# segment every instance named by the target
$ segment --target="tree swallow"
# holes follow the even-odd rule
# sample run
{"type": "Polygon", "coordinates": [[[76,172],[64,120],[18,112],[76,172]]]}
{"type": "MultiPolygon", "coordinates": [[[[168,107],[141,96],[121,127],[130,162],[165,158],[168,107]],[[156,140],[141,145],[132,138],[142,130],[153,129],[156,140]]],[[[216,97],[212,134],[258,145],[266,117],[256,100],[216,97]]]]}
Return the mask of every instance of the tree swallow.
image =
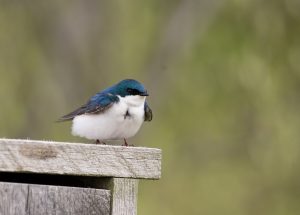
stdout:
{"type": "Polygon", "coordinates": [[[64,121],[73,120],[72,129],[72,133],[74,136],[78,136],[93,140],[97,143],[100,143],[106,140],[117,140],[124,139],[124,145],[128,146],[126,139],[135,135],[138,131],[144,121],[152,121],[152,111],[145,100],[148,94],[143,85],[137,81],[132,79],[126,79],[98,93],[90,98],[87,103],[70,113],[61,117],[58,121],[64,121]]]}

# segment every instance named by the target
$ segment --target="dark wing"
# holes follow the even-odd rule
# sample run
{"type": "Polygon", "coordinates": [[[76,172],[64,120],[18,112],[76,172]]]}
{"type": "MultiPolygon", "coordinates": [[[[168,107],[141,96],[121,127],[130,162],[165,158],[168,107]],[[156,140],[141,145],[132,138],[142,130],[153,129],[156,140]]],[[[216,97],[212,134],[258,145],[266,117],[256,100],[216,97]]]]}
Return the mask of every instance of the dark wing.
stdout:
{"type": "Polygon", "coordinates": [[[108,109],[115,103],[119,101],[119,99],[117,96],[107,93],[98,93],[89,100],[86,104],[82,106],[70,113],[61,117],[58,121],[59,122],[70,120],[79,115],[86,114],[96,114],[101,113],[108,109]]]}
{"type": "Polygon", "coordinates": [[[152,111],[148,105],[147,102],[145,102],[144,107],[145,114],[144,117],[144,121],[151,121],[153,117],[152,111]]]}

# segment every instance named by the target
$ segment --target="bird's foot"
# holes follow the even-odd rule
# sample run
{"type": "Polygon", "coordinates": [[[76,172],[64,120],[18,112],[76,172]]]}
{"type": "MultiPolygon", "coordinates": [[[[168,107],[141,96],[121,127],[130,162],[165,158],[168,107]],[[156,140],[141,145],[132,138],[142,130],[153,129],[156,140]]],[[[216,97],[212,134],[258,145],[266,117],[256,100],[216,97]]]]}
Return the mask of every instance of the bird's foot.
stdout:
{"type": "Polygon", "coordinates": [[[127,148],[128,144],[125,138],[124,139],[124,144],[121,146],[126,146],[127,148]]]}
{"type": "Polygon", "coordinates": [[[97,144],[101,144],[106,145],[106,143],[102,141],[101,142],[98,138],[95,142],[97,144]]]}
{"type": "Polygon", "coordinates": [[[121,146],[127,146],[125,147],[131,146],[135,146],[132,144],[128,144],[125,138],[124,139],[124,144],[121,146]]]}

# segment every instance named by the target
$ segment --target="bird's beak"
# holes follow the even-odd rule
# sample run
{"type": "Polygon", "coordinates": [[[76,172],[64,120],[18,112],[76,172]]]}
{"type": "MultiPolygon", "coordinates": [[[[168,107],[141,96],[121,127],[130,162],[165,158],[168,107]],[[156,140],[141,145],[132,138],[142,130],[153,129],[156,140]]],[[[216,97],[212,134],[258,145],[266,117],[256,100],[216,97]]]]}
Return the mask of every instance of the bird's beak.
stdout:
{"type": "Polygon", "coordinates": [[[139,95],[142,96],[149,96],[149,93],[148,95],[147,91],[144,92],[139,95]]]}

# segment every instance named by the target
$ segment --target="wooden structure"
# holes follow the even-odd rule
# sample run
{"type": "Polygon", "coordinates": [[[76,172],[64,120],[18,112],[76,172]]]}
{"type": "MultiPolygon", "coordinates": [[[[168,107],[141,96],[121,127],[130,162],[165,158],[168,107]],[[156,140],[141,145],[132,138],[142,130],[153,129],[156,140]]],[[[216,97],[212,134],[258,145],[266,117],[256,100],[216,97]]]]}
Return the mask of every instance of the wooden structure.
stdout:
{"type": "Polygon", "coordinates": [[[159,179],[161,174],[161,150],[152,148],[134,147],[114,146],[90,144],[57,142],[26,140],[4,139],[0,139],[0,215],[46,215],[50,214],[63,215],[132,215],[137,214],[137,199],[138,179],[159,179]]]}

